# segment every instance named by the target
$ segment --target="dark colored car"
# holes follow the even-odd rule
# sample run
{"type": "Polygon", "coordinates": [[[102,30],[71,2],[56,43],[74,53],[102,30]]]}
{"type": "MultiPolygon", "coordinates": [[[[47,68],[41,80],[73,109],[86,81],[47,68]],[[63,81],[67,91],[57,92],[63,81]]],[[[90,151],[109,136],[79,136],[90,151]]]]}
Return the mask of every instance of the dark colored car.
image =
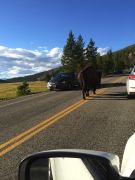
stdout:
{"type": "Polygon", "coordinates": [[[79,87],[79,83],[77,78],[77,74],[75,73],[70,73],[62,72],[60,73],[59,73],[50,79],[50,80],[47,84],[47,88],[50,90],[60,89],[61,90],[72,89],[76,87],[79,87]]]}

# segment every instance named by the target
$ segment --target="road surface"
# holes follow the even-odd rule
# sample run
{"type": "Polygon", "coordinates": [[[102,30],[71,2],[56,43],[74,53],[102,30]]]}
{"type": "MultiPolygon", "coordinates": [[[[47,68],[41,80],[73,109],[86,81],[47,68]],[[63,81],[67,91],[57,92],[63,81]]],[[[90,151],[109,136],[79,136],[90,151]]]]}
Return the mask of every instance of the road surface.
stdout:
{"type": "Polygon", "coordinates": [[[134,108],[135,101],[132,99],[128,100],[126,97],[126,90],[125,86],[126,76],[113,76],[102,79],[102,87],[97,90],[97,94],[95,96],[91,95],[86,101],[82,100],[82,95],[80,90],[68,91],[55,91],[36,94],[12,100],[0,102],[0,143],[1,141],[0,150],[0,179],[5,180],[16,180],[17,178],[18,167],[21,160],[28,155],[36,152],[51,149],[73,148],[97,150],[111,152],[117,154],[122,158],[124,147],[127,140],[135,131],[134,108]]]}

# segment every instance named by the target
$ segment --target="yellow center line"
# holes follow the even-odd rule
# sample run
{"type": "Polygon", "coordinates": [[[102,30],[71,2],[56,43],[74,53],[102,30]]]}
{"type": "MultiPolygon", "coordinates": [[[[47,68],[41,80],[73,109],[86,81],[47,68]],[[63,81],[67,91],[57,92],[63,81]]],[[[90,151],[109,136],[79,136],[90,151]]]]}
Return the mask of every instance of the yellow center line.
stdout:
{"type": "MultiPolygon", "coordinates": [[[[101,94],[105,92],[108,88],[102,88],[104,89],[97,90],[97,94],[90,97],[86,100],[83,100],[83,99],[71,105],[67,108],[51,117],[49,119],[45,120],[31,128],[22,133],[6,142],[0,145],[1,152],[0,153],[0,157],[2,156],[16,147],[26,141],[33,137],[33,136],[37,134],[48,127],[64,117],[81,106],[87,102],[91,99],[92,99],[96,96],[101,94]],[[2,150],[3,149],[5,150],[2,150]]],[[[120,81],[124,79],[125,78],[121,77],[113,81],[112,83],[115,83],[120,81]]]]}
{"type": "Polygon", "coordinates": [[[45,120],[31,128],[22,133],[15,137],[5,143],[0,145],[0,149],[4,148],[5,147],[13,142],[18,140],[19,139],[35,130],[41,126],[42,126],[47,123],[49,122],[58,116],[58,118],[61,114],[65,113],[65,111],[71,110],[69,109],[75,106],[77,106],[75,105],[79,103],[84,100],[80,100],[80,101],[70,106],[62,111],[58,113],[46,120],[45,120]]]}

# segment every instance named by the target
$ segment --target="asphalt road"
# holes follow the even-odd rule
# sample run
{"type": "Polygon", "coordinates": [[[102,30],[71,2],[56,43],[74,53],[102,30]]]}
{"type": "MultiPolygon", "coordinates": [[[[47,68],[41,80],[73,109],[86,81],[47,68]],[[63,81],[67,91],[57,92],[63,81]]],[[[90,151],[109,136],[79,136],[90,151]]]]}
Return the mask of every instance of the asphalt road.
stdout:
{"type": "Polygon", "coordinates": [[[0,150],[0,179],[5,180],[16,180],[17,178],[18,167],[21,160],[28,155],[36,152],[51,149],[71,148],[76,149],[88,149],[112,152],[118,155],[122,158],[124,147],[127,140],[135,131],[134,110],[135,99],[128,100],[126,97],[126,90],[125,86],[126,76],[105,77],[102,81],[102,87],[96,92],[100,92],[95,96],[90,96],[89,100],[84,101],[80,90],[68,91],[54,91],[32,95],[4,102],[0,102],[0,143],[1,141],[0,150]],[[29,129],[36,126],[36,129],[30,130],[29,129]]]}

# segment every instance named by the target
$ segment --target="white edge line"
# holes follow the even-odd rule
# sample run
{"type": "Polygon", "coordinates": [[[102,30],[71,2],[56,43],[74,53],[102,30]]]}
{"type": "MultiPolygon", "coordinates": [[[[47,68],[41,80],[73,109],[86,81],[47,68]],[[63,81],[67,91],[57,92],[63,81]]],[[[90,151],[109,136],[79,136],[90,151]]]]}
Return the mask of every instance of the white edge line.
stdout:
{"type": "Polygon", "coordinates": [[[54,92],[50,92],[45,94],[44,94],[34,97],[33,96],[30,98],[29,98],[19,101],[11,103],[1,106],[0,107],[1,108],[12,105],[20,103],[26,101],[37,98],[43,96],[50,94],[56,93],[54,92]]]}

